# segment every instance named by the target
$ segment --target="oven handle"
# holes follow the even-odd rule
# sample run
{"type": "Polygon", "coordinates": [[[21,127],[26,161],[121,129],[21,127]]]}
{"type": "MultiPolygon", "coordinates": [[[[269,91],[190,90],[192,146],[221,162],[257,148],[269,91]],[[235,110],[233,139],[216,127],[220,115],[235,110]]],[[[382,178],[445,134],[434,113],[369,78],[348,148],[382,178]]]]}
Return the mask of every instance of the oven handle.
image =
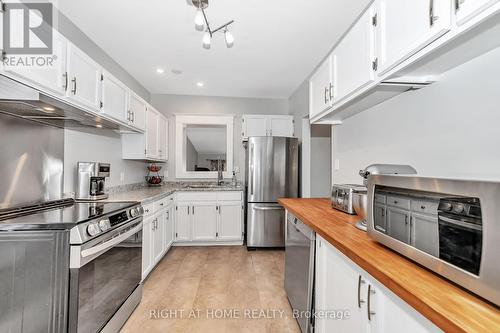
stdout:
{"type": "Polygon", "coordinates": [[[469,229],[480,231],[482,230],[482,226],[480,225],[474,224],[453,219],[446,217],[442,215],[439,215],[439,221],[443,224],[450,225],[454,225],[469,229]]]}
{"type": "Polygon", "coordinates": [[[122,234],[96,246],[81,251],[81,257],[84,258],[91,256],[111,248],[127,239],[131,236],[143,229],[142,228],[142,223],[135,227],[122,234]]]}

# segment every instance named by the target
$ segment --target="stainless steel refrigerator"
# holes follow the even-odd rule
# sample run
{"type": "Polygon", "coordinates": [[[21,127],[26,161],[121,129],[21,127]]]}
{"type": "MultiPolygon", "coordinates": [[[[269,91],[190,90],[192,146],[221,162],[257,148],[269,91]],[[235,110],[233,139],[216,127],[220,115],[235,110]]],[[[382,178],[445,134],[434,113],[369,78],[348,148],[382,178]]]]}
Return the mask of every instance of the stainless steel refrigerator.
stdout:
{"type": "Polygon", "coordinates": [[[285,247],[285,211],[277,202],[279,198],[285,197],[290,198],[297,197],[298,193],[298,142],[297,138],[277,137],[249,137],[246,151],[246,177],[247,209],[247,224],[246,228],[247,242],[247,247],[253,248],[262,247],[285,247]]]}

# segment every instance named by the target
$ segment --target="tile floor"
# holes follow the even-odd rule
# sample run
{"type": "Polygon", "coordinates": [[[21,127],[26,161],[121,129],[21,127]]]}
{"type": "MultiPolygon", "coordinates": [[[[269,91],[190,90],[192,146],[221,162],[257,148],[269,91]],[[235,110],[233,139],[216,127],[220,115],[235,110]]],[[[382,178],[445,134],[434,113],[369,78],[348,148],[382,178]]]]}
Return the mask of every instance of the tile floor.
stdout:
{"type": "Polygon", "coordinates": [[[158,265],[145,282],[142,301],[123,328],[123,333],[148,332],[202,332],[207,333],[211,332],[292,333],[301,332],[292,314],[283,285],[284,271],[284,251],[258,251],[248,252],[245,247],[173,247],[158,265]]]}

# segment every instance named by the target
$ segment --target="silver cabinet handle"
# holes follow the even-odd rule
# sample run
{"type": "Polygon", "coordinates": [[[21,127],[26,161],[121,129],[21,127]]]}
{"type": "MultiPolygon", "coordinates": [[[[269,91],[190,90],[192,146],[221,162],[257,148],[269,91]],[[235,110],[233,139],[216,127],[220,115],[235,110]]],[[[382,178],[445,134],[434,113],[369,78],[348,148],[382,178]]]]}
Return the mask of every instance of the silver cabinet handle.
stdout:
{"type": "Polygon", "coordinates": [[[366,300],[362,300],[361,297],[361,285],[365,283],[365,281],[363,280],[361,275],[359,275],[358,280],[358,286],[357,295],[358,299],[357,300],[358,304],[358,308],[361,308],[361,304],[366,302],[364,301],[366,300]]]}
{"type": "Polygon", "coordinates": [[[285,209],[281,206],[277,206],[279,205],[275,206],[256,206],[252,208],[255,210],[259,210],[263,211],[268,210],[283,210],[285,209]]]}
{"type": "Polygon", "coordinates": [[[376,292],[371,287],[371,285],[368,285],[367,300],[367,312],[368,320],[371,321],[371,316],[375,315],[376,314],[375,312],[371,310],[371,296],[375,294],[376,292]]]}
{"type": "Polygon", "coordinates": [[[324,103],[327,104],[328,104],[328,95],[327,97],[328,93],[328,89],[329,88],[325,87],[324,94],[324,103]]]}
{"type": "Polygon", "coordinates": [[[73,87],[71,91],[74,95],[76,95],[77,89],[77,79],[75,76],[71,81],[73,85],[73,87]]]}
{"type": "Polygon", "coordinates": [[[467,0],[455,0],[455,11],[457,12],[461,9],[461,5],[467,0]]]}
{"type": "Polygon", "coordinates": [[[218,206],[218,210],[220,216],[221,214],[221,206],[218,206]]]}
{"type": "Polygon", "coordinates": [[[435,16],[434,13],[434,0],[430,0],[429,7],[429,22],[431,27],[433,27],[436,20],[437,21],[439,18],[439,16],[435,16]]]}
{"type": "Polygon", "coordinates": [[[329,85],[329,95],[330,101],[333,100],[333,85],[331,82],[329,85]]]}
{"type": "Polygon", "coordinates": [[[131,112],[131,121],[134,122],[135,120],[135,114],[132,110],[131,112]]]}
{"type": "Polygon", "coordinates": [[[385,217],[385,208],[382,208],[382,217],[385,217]]]}
{"type": "Polygon", "coordinates": [[[195,212],[195,206],[192,206],[192,213],[194,216],[195,212]]]}
{"type": "Polygon", "coordinates": [[[187,206],[187,210],[188,216],[190,213],[190,208],[191,207],[187,206]]]}
{"type": "Polygon", "coordinates": [[[68,85],[68,74],[66,71],[63,75],[63,79],[64,81],[63,85],[64,91],[67,91],[68,85]]]}

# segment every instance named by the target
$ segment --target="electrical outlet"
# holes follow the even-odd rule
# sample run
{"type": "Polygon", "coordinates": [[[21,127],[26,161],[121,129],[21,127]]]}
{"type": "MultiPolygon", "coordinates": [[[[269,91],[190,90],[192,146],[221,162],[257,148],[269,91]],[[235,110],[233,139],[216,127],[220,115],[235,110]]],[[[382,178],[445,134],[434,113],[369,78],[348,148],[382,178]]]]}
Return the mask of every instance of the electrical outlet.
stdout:
{"type": "Polygon", "coordinates": [[[334,162],[334,170],[336,171],[340,170],[340,161],[339,159],[335,159],[334,162]]]}
{"type": "Polygon", "coordinates": [[[120,182],[123,184],[125,180],[125,173],[126,172],[122,171],[120,173],[120,182]]]}

